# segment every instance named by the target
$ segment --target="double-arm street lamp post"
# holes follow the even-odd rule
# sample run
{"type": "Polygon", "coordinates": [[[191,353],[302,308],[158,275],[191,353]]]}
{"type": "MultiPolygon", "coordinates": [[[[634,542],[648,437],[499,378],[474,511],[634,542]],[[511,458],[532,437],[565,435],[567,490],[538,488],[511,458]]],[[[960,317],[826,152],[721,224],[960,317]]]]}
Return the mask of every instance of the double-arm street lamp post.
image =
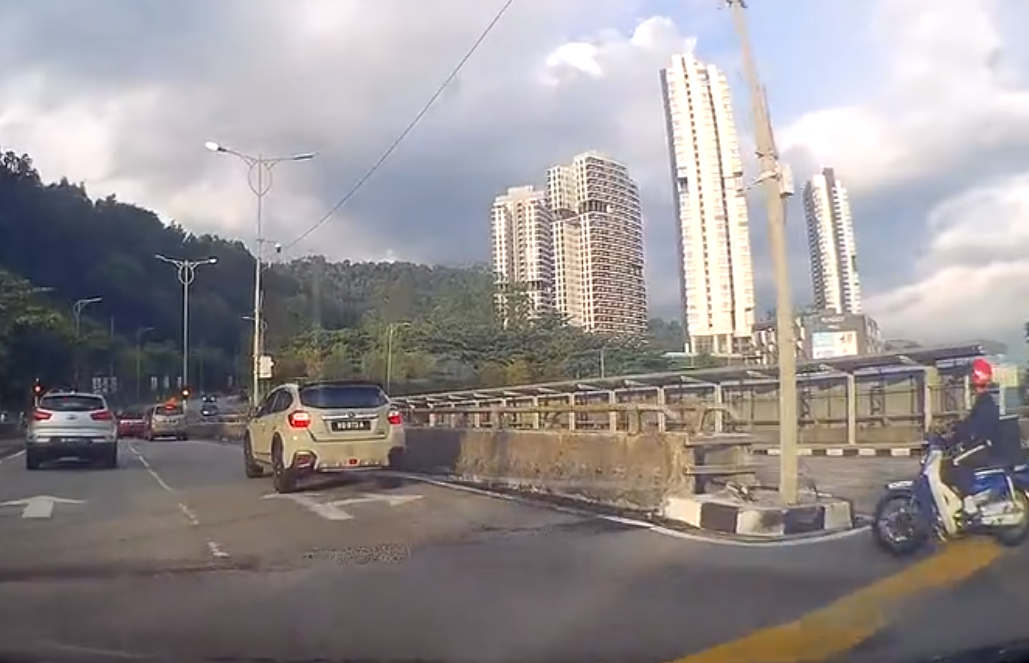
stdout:
{"type": "Polygon", "coordinates": [[[205,144],[206,148],[214,152],[232,155],[244,162],[248,168],[248,184],[256,199],[256,236],[255,259],[253,326],[252,381],[252,403],[256,408],[260,403],[259,385],[260,375],[260,359],[262,350],[260,346],[262,310],[262,297],[261,292],[263,249],[263,216],[264,198],[271,189],[273,182],[273,170],[279,163],[312,160],[316,153],[303,153],[287,156],[253,156],[210,141],[205,144]]]}
{"type": "Polygon", "coordinates": [[[177,277],[183,288],[182,368],[182,381],[181,388],[186,388],[188,384],[189,360],[189,288],[195,279],[197,268],[204,265],[211,265],[217,263],[217,258],[212,257],[201,260],[174,259],[158,254],[157,259],[177,267],[177,277]]]}

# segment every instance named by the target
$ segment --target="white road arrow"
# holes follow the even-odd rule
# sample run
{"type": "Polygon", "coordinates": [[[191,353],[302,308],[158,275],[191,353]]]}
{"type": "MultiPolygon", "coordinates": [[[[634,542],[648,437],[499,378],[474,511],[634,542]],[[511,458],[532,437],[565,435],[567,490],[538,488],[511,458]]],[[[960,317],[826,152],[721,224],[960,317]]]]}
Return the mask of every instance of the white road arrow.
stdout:
{"type": "Polygon", "coordinates": [[[44,495],[40,495],[19,500],[13,500],[0,503],[0,507],[20,506],[23,507],[21,518],[25,519],[48,519],[52,517],[56,504],[85,504],[84,501],[44,495]]]}
{"type": "Polygon", "coordinates": [[[421,499],[422,495],[398,495],[364,494],[356,497],[327,501],[316,499],[325,495],[319,493],[304,493],[302,494],[273,494],[265,495],[264,499],[278,498],[290,500],[307,509],[316,515],[326,520],[339,521],[351,520],[355,517],[341,507],[348,505],[361,503],[382,502],[392,507],[398,506],[421,499]]]}

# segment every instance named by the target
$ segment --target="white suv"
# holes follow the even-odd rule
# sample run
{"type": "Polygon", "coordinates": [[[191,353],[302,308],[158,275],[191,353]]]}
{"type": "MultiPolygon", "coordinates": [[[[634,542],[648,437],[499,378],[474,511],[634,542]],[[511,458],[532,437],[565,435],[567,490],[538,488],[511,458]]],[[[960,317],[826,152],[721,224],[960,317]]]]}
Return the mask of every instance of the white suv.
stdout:
{"type": "Polygon", "coordinates": [[[104,397],[98,394],[71,392],[51,392],[40,398],[27,427],[25,457],[26,469],[37,470],[42,463],[67,458],[76,458],[98,462],[109,468],[118,467],[118,424],[104,397]]]}

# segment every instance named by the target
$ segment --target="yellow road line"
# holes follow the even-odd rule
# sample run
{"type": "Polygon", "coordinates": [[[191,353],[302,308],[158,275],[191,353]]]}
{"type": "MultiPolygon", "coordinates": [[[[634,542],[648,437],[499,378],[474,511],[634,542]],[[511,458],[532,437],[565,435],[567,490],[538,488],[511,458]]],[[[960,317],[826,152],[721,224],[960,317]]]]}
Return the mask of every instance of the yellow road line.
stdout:
{"type": "Polygon", "coordinates": [[[959,541],[948,545],[939,553],[844,597],[827,606],[807,614],[794,622],[754,632],[736,640],[678,659],[671,663],[805,663],[825,660],[850,650],[874,635],[886,625],[888,612],[905,599],[922,592],[955,585],[995,562],[1005,551],[991,539],[978,538],[959,541]]]}

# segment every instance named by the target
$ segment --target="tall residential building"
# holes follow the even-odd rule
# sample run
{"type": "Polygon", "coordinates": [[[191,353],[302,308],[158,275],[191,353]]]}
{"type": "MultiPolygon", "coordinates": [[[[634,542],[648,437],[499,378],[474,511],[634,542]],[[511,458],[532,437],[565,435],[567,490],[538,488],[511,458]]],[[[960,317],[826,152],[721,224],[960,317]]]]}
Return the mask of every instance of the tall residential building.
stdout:
{"type": "Polygon", "coordinates": [[[743,180],[743,167],[727,78],[717,67],[699,61],[693,54],[674,55],[670,67],[660,71],[674,192],[678,216],[678,247],[681,300],[686,351],[724,356],[748,354],[753,341],[755,294],[748,217],[743,180]]]}
{"type": "Polygon", "coordinates": [[[547,172],[547,200],[554,217],[554,287],[556,307],[567,315],[572,323],[591,331],[622,335],[643,335],[647,329],[648,316],[644,264],[643,225],[639,191],[626,166],[595,152],[587,152],[574,157],[570,164],[554,166],[547,172]]]}
{"type": "Polygon", "coordinates": [[[860,314],[862,309],[860,281],[858,276],[856,247],[853,229],[853,223],[847,191],[843,185],[836,177],[833,168],[825,168],[807,183],[803,192],[811,268],[811,275],[816,308],[843,314],[860,314]]]}
{"type": "Polygon", "coordinates": [[[497,302],[502,314],[508,302],[506,295],[512,288],[517,288],[535,312],[551,309],[553,305],[554,266],[553,243],[553,218],[547,206],[545,193],[531,186],[509,188],[507,193],[496,198],[492,210],[492,261],[498,287],[497,302]]]}

